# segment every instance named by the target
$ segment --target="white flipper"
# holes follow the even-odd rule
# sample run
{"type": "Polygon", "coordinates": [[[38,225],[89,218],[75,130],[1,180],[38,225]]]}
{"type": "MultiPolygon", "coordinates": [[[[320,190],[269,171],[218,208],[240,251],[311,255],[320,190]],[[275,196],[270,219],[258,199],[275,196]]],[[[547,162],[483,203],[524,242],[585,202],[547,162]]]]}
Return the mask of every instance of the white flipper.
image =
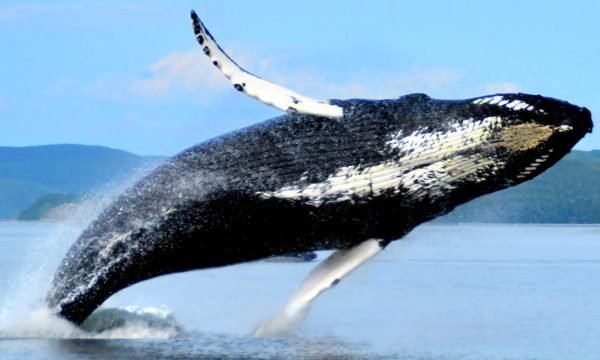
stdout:
{"type": "Polygon", "coordinates": [[[343,109],[338,106],[330,104],[325,101],[320,101],[303,96],[293,91],[272,83],[250,73],[243,69],[228,56],[216,42],[213,37],[200,20],[192,9],[191,15],[193,27],[198,43],[202,46],[204,53],[209,57],[211,61],[231,82],[236,90],[240,91],[267,104],[287,112],[321,116],[332,118],[343,118],[343,109]]]}
{"type": "Polygon", "coordinates": [[[381,251],[382,247],[377,239],[370,239],[348,250],[337,250],[310,272],[294,295],[290,298],[285,306],[275,317],[259,326],[255,331],[254,336],[282,336],[287,334],[294,330],[302,321],[312,301],[321,293],[337,284],[341,279],[369,259],[381,251]]]}

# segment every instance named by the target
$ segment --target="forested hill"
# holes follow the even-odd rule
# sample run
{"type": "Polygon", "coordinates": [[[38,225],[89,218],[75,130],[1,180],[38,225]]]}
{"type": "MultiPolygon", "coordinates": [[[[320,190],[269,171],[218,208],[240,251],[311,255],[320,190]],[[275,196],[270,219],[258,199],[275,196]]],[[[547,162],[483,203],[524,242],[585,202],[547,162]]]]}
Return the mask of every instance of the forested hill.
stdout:
{"type": "Polygon", "coordinates": [[[111,181],[117,181],[131,175],[137,169],[159,159],[155,157],[143,157],[123,151],[97,146],[73,145],[48,145],[46,146],[18,147],[0,147],[0,218],[15,218],[21,211],[45,195],[58,193],[67,194],[82,194],[98,189],[111,181]]]}
{"type": "MultiPolygon", "coordinates": [[[[138,169],[160,160],[156,157],[144,157],[104,147],[76,145],[50,145],[18,148],[0,147],[0,218],[15,218],[25,209],[40,200],[42,205],[47,206],[50,199],[69,199],[71,195],[82,195],[91,191],[97,191],[111,182],[116,183],[130,176],[138,169]]],[[[479,198],[458,208],[453,212],[435,221],[452,222],[498,222],[521,223],[600,223],[600,150],[590,152],[574,151],[549,170],[532,180],[521,185],[479,198]]]]}
{"type": "Polygon", "coordinates": [[[554,166],[534,179],[518,186],[485,196],[459,207],[449,214],[437,221],[452,222],[493,222],[516,223],[591,223],[600,224],[600,149],[588,152],[574,151],[554,166]]]}

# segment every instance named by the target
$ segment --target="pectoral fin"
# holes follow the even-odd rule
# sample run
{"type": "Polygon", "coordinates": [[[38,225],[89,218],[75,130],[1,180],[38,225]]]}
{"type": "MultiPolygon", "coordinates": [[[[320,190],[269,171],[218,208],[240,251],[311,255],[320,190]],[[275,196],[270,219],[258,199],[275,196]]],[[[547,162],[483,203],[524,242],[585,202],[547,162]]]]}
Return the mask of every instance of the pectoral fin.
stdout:
{"type": "Polygon", "coordinates": [[[275,317],[259,326],[254,333],[255,336],[282,336],[294,330],[302,321],[312,301],[321,293],[339,283],[341,279],[382,250],[381,242],[376,239],[370,239],[348,250],[337,250],[310,272],[297,291],[288,301],[284,308],[275,317]]]}
{"type": "Polygon", "coordinates": [[[288,89],[265,80],[248,72],[242,68],[225,53],[198,17],[196,13],[192,10],[191,15],[193,28],[198,42],[215,67],[217,67],[230,81],[236,90],[240,91],[267,104],[292,114],[296,113],[334,118],[339,118],[343,117],[343,109],[338,106],[330,104],[326,101],[320,101],[306,97],[288,89]]]}

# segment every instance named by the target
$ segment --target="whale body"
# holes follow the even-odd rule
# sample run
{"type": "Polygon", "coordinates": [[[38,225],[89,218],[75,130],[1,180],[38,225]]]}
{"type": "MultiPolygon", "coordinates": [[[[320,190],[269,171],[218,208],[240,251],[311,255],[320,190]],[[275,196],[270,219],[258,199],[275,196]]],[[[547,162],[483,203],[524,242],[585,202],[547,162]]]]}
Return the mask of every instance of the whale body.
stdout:
{"type": "Polygon", "coordinates": [[[590,111],[558,100],[523,94],[503,94],[459,101],[433,100],[421,93],[388,100],[341,100],[332,102],[344,108],[345,118],[335,119],[315,116],[287,115],[211,140],[191,148],[170,159],[123,194],[88,227],[69,251],[56,274],[48,299],[49,306],[62,316],[79,324],[110,295],[136,282],[169,273],[234,264],[286,253],[330,249],[348,249],[369,238],[383,239],[383,246],[403,236],[417,225],[449,212],[457,206],[482,195],[524,182],[541,173],[565,155],[592,127],[590,111]]]}
{"type": "Polygon", "coordinates": [[[228,77],[236,89],[283,110],[288,114],[210,140],[188,149],[170,159],[142,179],[115,200],[83,232],[64,258],[52,282],[46,301],[52,312],[78,324],[115,292],[143,280],[170,273],[228,265],[289,253],[332,249],[337,250],[311,277],[287,310],[300,308],[361,263],[420,224],[447,213],[457,206],[480,196],[530,180],[560,160],[593,126],[588,109],[551,98],[525,94],[497,94],[462,100],[435,100],[424,94],[411,94],[394,99],[376,100],[359,99],[315,101],[263,80],[243,70],[223,52],[193,12],[192,19],[197,40],[214,65],[228,77]]]}

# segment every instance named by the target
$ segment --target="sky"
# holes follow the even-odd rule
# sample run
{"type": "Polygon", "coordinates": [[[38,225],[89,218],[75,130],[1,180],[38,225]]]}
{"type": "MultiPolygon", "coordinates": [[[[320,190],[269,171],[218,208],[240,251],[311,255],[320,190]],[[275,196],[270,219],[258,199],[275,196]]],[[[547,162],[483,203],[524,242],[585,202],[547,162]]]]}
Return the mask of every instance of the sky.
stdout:
{"type": "MultiPolygon", "coordinates": [[[[409,93],[424,92],[434,98],[459,99],[501,92],[525,92],[559,98],[590,109],[593,114],[600,114],[600,1],[494,1],[312,0],[293,2],[274,0],[115,1],[58,0],[50,2],[0,0],[0,42],[4,47],[0,55],[0,146],[23,146],[64,143],[102,145],[144,155],[172,155],[207,139],[281,114],[280,112],[234,91],[203,54],[195,40],[188,15],[193,8],[224,49],[248,71],[314,98],[394,98],[409,93]]],[[[579,150],[600,149],[600,129],[577,144],[579,150]]]]}

